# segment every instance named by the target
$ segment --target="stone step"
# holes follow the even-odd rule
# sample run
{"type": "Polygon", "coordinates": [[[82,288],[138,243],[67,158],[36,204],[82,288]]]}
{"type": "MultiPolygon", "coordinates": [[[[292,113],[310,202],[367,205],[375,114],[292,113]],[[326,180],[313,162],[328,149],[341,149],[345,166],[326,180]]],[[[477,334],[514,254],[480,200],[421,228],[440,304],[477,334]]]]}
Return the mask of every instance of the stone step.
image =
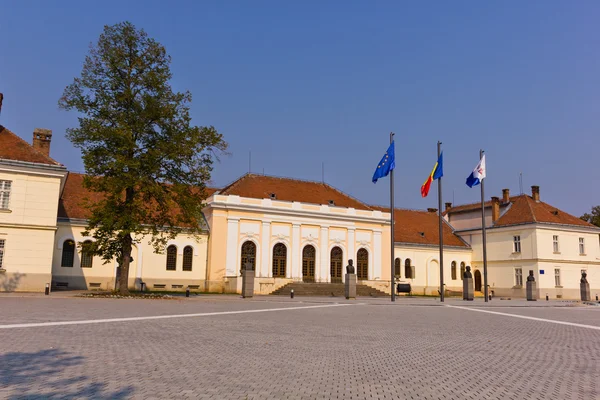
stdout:
{"type": "MultiPolygon", "coordinates": [[[[289,296],[292,290],[294,290],[294,295],[303,296],[326,296],[341,297],[345,296],[345,285],[342,283],[310,283],[296,282],[294,283],[290,283],[278,289],[271,293],[273,295],[282,295],[289,296]]],[[[388,296],[389,294],[363,284],[357,284],[356,288],[357,292],[357,296],[372,297],[379,297],[388,296]]]]}

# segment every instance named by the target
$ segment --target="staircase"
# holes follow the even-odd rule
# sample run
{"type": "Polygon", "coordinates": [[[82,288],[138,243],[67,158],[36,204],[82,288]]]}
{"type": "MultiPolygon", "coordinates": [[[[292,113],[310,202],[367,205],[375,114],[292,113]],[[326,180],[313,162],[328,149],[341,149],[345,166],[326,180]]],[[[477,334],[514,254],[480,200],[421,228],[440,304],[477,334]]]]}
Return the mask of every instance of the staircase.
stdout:
{"type": "MultiPolygon", "coordinates": [[[[290,283],[278,289],[271,293],[273,295],[282,295],[289,296],[291,291],[294,290],[294,295],[305,296],[317,296],[340,297],[345,297],[345,283],[316,283],[294,282],[295,283],[290,283]]],[[[363,284],[356,284],[356,292],[357,296],[370,297],[387,297],[389,294],[363,284]]]]}

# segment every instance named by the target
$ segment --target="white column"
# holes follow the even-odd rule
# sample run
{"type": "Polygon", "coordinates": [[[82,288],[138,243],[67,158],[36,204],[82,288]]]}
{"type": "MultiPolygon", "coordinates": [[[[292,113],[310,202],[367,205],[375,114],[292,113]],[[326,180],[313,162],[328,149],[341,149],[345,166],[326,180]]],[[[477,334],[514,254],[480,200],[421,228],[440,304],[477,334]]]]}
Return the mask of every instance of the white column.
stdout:
{"type": "Polygon", "coordinates": [[[260,277],[272,277],[272,268],[270,268],[269,257],[271,253],[270,242],[271,232],[270,227],[271,223],[268,221],[262,221],[262,235],[261,254],[260,273],[260,277]]]}
{"type": "MultiPolygon", "coordinates": [[[[353,260],[355,266],[356,268],[357,262],[356,258],[355,245],[355,229],[353,228],[349,228],[348,231],[348,242],[347,246],[348,250],[348,254],[347,258],[353,260]]],[[[345,270],[344,273],[345,275],[345,270]]]]}
{"type": "Polygon", "coordinates": [[[381,257],[383,249],[382,248],[381,237],[382,231],[374,231],[373,236],[374,234],[373,241],[373,263],[369,265],[369,278],[374,279],[376,278],[381,279],[382,275],[382,259],[381,257]]]}
{"type": "Polygon", "coordinates": [[[228,218],[227,230],[226,267],[226,276],[237,276],[238,274],[237,262],[238,250],[238,230],[239,218],[228,218]]]}
{"type": "Polygon", "coordinates": [[[319,247],[320,261],[317,266],[319,281],[322,282],[330,282],[329,263],[329,253],[328,249],[329,245],[329,227],[321,227],[320,234],[320,249],[319,247]]]}
{"type": "Polygon", "coordinates": [[[292,229],[291,248],[291,278],[299,280],[302,280],[302,272],[300,266],[300,224],[293,224],[292,229]]]}

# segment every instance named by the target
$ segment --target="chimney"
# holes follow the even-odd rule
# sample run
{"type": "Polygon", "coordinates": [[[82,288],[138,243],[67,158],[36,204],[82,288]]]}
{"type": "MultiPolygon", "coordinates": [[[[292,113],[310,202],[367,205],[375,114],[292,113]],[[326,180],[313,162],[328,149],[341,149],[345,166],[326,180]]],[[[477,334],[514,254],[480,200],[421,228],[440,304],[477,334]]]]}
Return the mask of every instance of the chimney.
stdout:
{"type": "Polygon", "coordinates": [[[491,198],[492,208],[492,221],[493,223],[496,222],[499,217],[500,210],[499,209],[499,197],[493,197],[491,198]]]}
{"type": "Polygon", "coordinates": [[[503,198],[503,203],[506,204],[510,202],[510,189],[507,188],[502,190],[503,198]]]}
{"type": "Polygon", "coordinates": [[[52,136],[52,130],[39,128],[35,128],[33,134],[33,148],[37,150],[48,157],[50,153],[50,144],[52,136]]]}
{"type": "Polygon", "coordinates": [[[431,213],[435,213],[437,212],[437,208],[427,208],[427,211],[431,213]]]}
{"type": "Polygon", "coordinates": [[[539,202],[540,200],[540,190],[539,186],[531,186],[532,193],[532,197],[534,201],[539,202]]]}
{"type": "Polygon", "coordinates": [[[446,202],[445,205],[445,209],[447,212],[450,208],[451,210],[452,204],[451,202],[450,202],[446,202]]]}

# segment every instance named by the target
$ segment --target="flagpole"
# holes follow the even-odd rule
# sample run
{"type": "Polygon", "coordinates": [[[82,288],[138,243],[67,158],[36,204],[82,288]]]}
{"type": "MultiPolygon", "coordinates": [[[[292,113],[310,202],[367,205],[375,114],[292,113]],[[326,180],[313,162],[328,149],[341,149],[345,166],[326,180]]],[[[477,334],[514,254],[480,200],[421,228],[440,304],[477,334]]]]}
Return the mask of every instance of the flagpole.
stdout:
{"type": "MultiPolygon", "coordinates": [[[[442,209],[442,176],[438,180],[438,205],[439,209],[438,213],[439,217],[439,244],[440,278],[440,301],[444,303],[444,285],[443,262],[443,232],[442,209]]],[[[441,151],[441,145],[442,143],[438,140],[437,145],[438,160],[440,159],[441,151]]],[[[438,165],[438,168],[443,167],[438,165]]]]}
{"type": "MultiPolygon", "coordinates": [[[[391,274],[390,278],[391,286],[391,301],[395,303],[395,282],[394,259],[394,201],[394,168],[390,172],[390,213],[391,215],[390,220],[391,256],[391,274]]],[[[390,134],[390,143],[391,145],[394,139],[394,134],[392,131],[390,134]]]]}
{"type": "MultiPolygon", "coordinates": [[[[484,275],[484,290],[485,302],[488,302],[488,286],[487,263],[486,238],[485,208],[484,185],[485,178],[481,178],[481,194],[482,216],[482,223],[483,253],[484,275]]],[[[480,163],[482,159],[484,152],[483,150],[480,150],[480,163]]]]}

